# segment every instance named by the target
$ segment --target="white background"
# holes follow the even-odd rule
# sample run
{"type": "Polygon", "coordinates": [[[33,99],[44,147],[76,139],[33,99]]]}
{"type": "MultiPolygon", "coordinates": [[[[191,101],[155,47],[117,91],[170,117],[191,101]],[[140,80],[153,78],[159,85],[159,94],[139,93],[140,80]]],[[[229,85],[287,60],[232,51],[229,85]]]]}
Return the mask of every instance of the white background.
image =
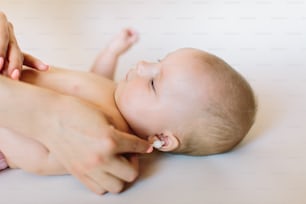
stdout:
{"type": "Polygon", "coordinates": [[[0,173],[0,203],[66,203],[134,203],[194,203],[221,204],[225,203],[242,204],[264,203],[275,204],[306,204],[306,106],[306,0],[193,0],[189,1],[175,0],[14,0],[0,0],[0,8],[14,25],[16,34],[21,48],[50,64],[77,70],[87,70],[98,52],[121,28],[131,26],[139,31],[141,39],[137,45],[121,58],[117,75],[117,80],[139,60],[145,59],[154,61],[161,58],[167,53],[181,47],[196,47],[213,53],[223,58],[247,78],[255,90],[258,101],[258,113],[256,122],[248,136],[234,151],[226,154],[204,157],[193,157],[159,154],[142,158],[142,175],[134,185],[122,194],[98,196],[90,192],[71,176],[43,177],[32,175],[19,170],[7,170],[0,173]]]}

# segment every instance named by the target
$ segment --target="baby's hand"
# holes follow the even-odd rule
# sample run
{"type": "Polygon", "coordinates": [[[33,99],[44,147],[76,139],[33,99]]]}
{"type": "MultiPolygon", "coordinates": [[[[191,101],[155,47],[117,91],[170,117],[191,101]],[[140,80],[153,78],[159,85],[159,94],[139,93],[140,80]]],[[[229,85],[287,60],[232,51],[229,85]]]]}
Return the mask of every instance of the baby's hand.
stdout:
{"type": "Polygon", "coordinates": [[[113,38],[108,46],[108,51],[117,55],[123,54],[126,51],[134,44],[138,41],[139,37],[138,33],[133,29],[131,28],[125,28],[117,35],[113,38]]]}

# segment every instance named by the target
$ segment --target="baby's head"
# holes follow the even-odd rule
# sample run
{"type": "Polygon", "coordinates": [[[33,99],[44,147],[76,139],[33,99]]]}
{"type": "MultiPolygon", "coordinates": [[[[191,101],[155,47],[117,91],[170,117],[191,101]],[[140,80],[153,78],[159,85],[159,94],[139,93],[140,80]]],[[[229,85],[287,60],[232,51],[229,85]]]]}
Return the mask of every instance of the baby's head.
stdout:
{"type": "Polygon", "coordinates": [[[254,96],[251,88],[245,79],[221,59],[211,54],[196,49],[188,48],[183,48],[169,54],[159,62],[146,62],[142,61],[137,64],[135,68],[130,70],[126,76],[125,80],[120,81],[115,93],[115,98],[118,108],[136,135],[146,139],[155,137],[165,142],[159,150],[164,151],[194,155],[207,155],[225,152],[230,150],[242,140],[252,126],[256,111],[256,106],[254,96]]]}

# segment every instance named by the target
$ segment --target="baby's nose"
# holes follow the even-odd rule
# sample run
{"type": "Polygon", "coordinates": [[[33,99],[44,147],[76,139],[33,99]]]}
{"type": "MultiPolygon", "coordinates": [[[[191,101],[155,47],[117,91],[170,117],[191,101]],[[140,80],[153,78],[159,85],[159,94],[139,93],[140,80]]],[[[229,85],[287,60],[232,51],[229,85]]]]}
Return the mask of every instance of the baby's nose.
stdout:
{"type": "Polygon", "coordinates": [[[156,63],[151,63],[144,61],[140,61],[137,65],[137,73],[142,76],[149,76],[147,77],[155,76],[158,72],[158,70],[155,64],[156,63]]]}

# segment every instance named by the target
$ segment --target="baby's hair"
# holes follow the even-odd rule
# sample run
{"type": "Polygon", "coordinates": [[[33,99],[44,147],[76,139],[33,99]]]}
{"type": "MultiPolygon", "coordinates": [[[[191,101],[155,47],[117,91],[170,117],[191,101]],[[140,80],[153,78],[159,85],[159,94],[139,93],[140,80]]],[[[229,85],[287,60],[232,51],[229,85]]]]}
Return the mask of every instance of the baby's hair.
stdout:
{"type": "Polygon", "coordinates": [[[226,62],[214,55],[203,52],[198,56],[203,62],[203,66],[209,67],[209,73],[214,82],[213,87],[213,91],[214,93],[203,106],[198,115],[191,123],[181,127],[177,132],[181,135],[181,146],[174,152],[192,155],[208,155],[226,152],[234,148],[246,135],[252,126],[254,122],[257,108],[254,94],[252,89],[248,82],[226,62]]]}

